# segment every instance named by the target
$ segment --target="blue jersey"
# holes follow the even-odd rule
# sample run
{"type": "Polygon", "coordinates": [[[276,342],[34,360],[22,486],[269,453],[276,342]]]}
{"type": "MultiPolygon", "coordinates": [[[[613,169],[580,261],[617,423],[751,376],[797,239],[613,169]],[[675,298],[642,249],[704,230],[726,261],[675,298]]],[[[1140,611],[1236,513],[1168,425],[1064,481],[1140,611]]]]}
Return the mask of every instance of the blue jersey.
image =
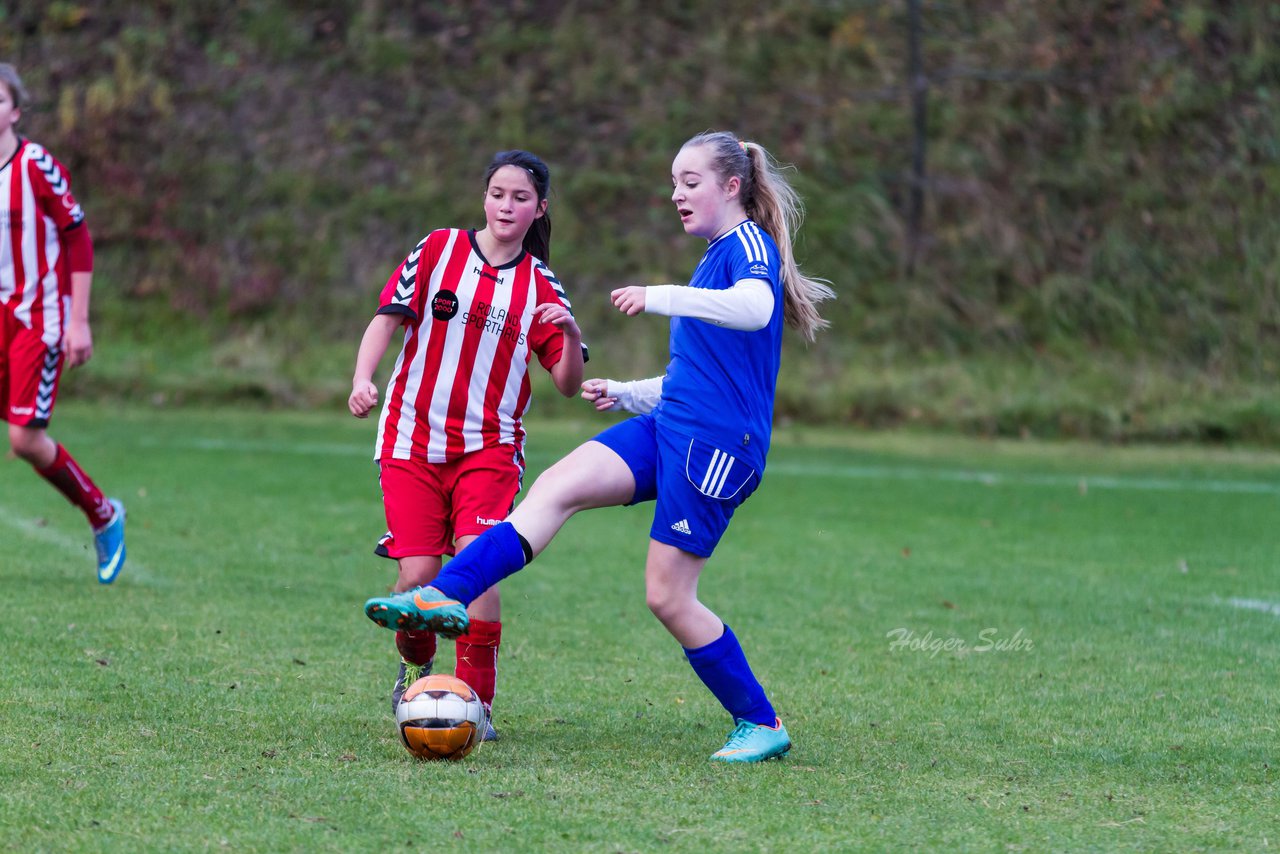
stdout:
{"type": "Polygon", "coordinates": [[[702,438],[762,471],[770,442],[776,383],[780,362],[784,304],[780,256],[774,240],[753,221],[747,220],[710,243],[695,271],[689,287],[723,290],[746,278],[767,281],[774,292],[774,310],[767,326],[755,331],[737,331],[691,317],[672,317],[670,324],[670,360],[662,386],[662,400],[653,412],[659,424],[692,437],[702,438]]]}

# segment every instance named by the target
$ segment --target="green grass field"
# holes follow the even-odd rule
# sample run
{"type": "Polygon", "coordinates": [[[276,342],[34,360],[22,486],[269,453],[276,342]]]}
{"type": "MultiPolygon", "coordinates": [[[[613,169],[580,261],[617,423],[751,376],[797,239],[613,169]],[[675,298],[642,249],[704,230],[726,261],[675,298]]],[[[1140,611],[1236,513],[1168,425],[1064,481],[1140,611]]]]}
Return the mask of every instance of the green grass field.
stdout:
{"type": "MultiPolygon", "coordinates": [[[[96,584],[87,526],[18,460],[0,464],[0,647],[0,848],[7,850],[517,850],[521,851],[1116,850],[1263,850],[1280,843],[1277,690],[1280,667],[1280,456],[1266,452],[976,442],[915,436],[781,430],[763,486],[742,510],[704,575],[702,597],[734,627],[797,743],[788,759],[756,767],[716,767],[706,761],[732,725],[644,605],[642,578],[648,511],[612,508],[577,517],[530,569],[505,583],[505,632],[495,719],[504,739],[455,764],[416,762],[398,745],[386,699],[393,668],[391,636],[362,617],[362,600],[389,587],[393,567],[370,553],[383,521],[370,450],[374,425],[337,414],[111,409],[62,404],[52,431],[129,510],[129,565],[113,587],[96,584]]],[[[531,475],[599,425],[584,421],[531,424],[531,475]]]]}

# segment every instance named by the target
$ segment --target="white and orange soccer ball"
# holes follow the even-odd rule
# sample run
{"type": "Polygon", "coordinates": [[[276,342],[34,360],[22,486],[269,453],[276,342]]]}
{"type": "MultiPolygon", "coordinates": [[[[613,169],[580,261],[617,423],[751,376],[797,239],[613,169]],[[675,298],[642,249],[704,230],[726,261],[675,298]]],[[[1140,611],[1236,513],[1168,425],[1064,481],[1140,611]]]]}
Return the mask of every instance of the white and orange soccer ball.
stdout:
{"type": "Polygon", "coordinates": [[[482,739],[487,725],[487,712],[475,691],[462,680],[450,675],[438,674],[423,677],[414,682],[405,692],[395,711],[397,728],[401,741],[410,753],[424,760],[458,760],[464,758],[482,739]]]}

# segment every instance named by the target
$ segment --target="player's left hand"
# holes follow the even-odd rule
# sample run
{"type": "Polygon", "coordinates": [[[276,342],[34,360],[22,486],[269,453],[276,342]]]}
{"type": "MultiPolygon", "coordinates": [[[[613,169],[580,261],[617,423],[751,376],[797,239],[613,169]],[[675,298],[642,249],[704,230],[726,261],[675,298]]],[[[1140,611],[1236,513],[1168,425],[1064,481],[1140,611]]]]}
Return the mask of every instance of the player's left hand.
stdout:
{"type": "Polygon", "coordinates": [[[613,290],[610,295],[613,305],[628,316],[633,316],[643,312],[645,308],[645,298],[646,288],[642,286],[629,286],[613,290]]]}
{"type": "Polygon", "coordinates": [[[91,358],[93,350],[92,334],[89,323],[84,321],[72,321],[65,332],[64,347],[67,354],[67,362],[70,367],[77,367],[87,362],[91,358]]]}
{"type": "Polygon", "coordinates": [[[534,319],[557,326],[567,335],[573,338],[581,339],[581,332],[571,312],[563,304],[552,302],[539,304],[534,310],[534,319]]]}
{"type": "Polygon", "coordinates": [[[618,408],[618,398],[608,396],[608,380],[600,378],[592,378],[583,382],[581,386],[581,398],[594,405],[597,412],[608,412],[618,408]]]}

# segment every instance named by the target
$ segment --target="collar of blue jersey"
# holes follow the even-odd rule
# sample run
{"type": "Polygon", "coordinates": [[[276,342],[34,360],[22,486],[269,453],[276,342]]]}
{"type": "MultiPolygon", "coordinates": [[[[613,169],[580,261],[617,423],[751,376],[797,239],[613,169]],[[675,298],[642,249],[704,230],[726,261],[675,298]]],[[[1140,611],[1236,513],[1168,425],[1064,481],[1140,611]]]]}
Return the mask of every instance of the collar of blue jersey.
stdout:
{"type": "Polygon", "coordinates": [[[726,237],[734,232],[744,224],[752,221],[748,216],[733,226],[733,227],[725,231],[725,232],[709,241],[709,245],[711,245],[726,237]]]}

